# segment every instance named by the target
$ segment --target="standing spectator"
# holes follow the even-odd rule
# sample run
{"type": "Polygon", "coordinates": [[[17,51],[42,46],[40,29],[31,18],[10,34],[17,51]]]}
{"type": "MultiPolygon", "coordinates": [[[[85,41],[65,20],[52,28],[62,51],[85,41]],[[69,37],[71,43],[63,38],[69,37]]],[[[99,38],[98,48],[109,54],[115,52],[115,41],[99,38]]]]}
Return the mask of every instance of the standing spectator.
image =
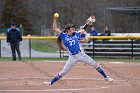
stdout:
{"type": "MultiPolygon", "coordinates": [[[[105,26],[104,31],[100,36],[111,36],[111,32],[107,26],[105,26]]],[[[101,40],[103,41],[103,43],[109,42],[107,41],[110,39],[105,39],[101,40]]]]}
{"type": "Polygon", "coordinates": [[[107,26],[105,26],[104,32],[99,36],[111,36],[111,32],[107,26]]]}
{"type": "Polygon", "coordinates": [[[8,29],[7,34],[7,40],[8,46],[10,44],[11,49],[12,53],[12,57],[13,61],[16,61],[16,52],[17,52],[19,60],[21,60],[21,55],[20,48],[19,45],[21,40],[22,42],[22,37],[20,31],[20,29],[16,28],[16,25],[15,24],[11,24],[11,28],[8,29]]]}
{"type": "Polygon", "coordinates": [[[94,28],[96,27],[91,26],[93,27],[91,27],[90,36],[98,36],[98,31],[94,28]]]}
{"type": "Polygon", "coordinates": [[[105,36],[111,36],[111,32],[107,26],[105,26],[105,28],[104,32],[105,36]]]}
{"type": "MultiPolygon", "coordinates": [[[[94,28],[96,27],[91,26],[93,27],[91,27],[90,36],[98,36],[98,31],[94,28]]],[[[93,43],[94,43],[95,39],[94,40],[90,40],[88,41],[89,45],[89,48],[92,44],[93,43]],[[92,42],[92,41],[93,41],[94,42],[92,42]]]]}

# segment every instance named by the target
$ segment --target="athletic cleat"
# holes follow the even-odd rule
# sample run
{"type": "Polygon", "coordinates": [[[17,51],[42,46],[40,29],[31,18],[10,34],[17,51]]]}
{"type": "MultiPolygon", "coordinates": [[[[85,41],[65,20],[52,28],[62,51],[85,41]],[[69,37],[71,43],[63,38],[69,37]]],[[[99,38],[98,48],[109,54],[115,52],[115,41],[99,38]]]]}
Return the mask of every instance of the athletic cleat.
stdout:
{"type": "Polygon", "coordinates": [[[50,85],[54,85],[52,84],[54,83],[60,79],[61,77],[59,74],[53,78],[50,83],[50,85]]]}
{"type": "Polygon", "coordinates": [[[113,82],[113,79],[108,76],[104,79],[107,81],[113,82]]]}

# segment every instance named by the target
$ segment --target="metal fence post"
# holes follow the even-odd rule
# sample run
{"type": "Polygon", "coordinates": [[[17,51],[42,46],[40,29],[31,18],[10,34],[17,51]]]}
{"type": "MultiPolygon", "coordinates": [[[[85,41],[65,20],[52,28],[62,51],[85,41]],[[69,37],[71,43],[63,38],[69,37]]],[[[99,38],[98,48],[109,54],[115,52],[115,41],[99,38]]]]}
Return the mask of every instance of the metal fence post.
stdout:
{"type": "Polygon", "coordinates": [[[135,57],[134,56],[133,51],[134,50],[133,47],[134,47],[133,44],[134,42],[132,38],[131,40],[131,45],[132,43],[131,48],[131,58],[135,57]]]}
{"type": "Polygon", "coordinates": [[[31,58],[31,39],[29,39],[29,58],[31,58]]]}
{"type": "Polygon", "coordinates": [[[93,58],[95,55],[95,43],[94,45],[95,41],[96,40],[92,39],[93,45],[92,44],[93,48],[93,58]]]}
{"type": "Polygon", "coordinates": [[[61,47],[60,49],[60,59],[61,57],[61,47]]]}
{"type": "Polygon", "coordinates": [[[1,57],[1,38],[0,40],[0,59],[1,57]]]}

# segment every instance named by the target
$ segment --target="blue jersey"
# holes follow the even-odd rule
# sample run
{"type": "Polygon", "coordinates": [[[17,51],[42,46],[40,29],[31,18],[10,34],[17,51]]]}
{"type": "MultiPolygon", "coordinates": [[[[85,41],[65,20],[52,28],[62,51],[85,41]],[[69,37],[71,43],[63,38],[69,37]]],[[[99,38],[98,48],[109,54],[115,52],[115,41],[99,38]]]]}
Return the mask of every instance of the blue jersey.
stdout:
{"type": "Polygon", "coordinates": [[[79,40],[81,40],[85,38],[86,36],[86,34],[82,34],[79,36],[79,40]]]}
{"type": "Polygon", "coordinates": [[[98,31],[96,30],[94,30],[90,32],[90,36],[98,36],[98,31]]]}
{"type": "Polygon", "coordinates": [[[64,44],[68,50],[71,54],[75,54],[77,51],[81,51],[80,48],[80,43],[78,39],[81,33],[82,32],[75,32],[75,34],[74,35],[70,35],[62,32],[60,33],[60,37],[61,37],[64,44]]]}

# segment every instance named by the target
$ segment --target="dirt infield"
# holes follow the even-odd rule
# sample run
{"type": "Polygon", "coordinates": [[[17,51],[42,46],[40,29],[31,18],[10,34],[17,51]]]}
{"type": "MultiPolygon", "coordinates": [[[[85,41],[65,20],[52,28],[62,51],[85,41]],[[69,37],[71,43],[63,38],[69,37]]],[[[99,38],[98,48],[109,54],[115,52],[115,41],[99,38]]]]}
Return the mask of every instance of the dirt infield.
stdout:
{"type": "Polygon", "coordinates": [[[94,69],[91,66],[80,63],[76,64],[72,70],[65,76],[59,81],[57,82],[53,85],[52,86],[47,83],[52,79],[51,78],[54,76],[60,71],[65,63],[63,62],[49,62],[45,61],[47,62],[0,62],[0,93],[140,93],[140,63],[116,63],[101,63],[102,67],[108,75],[110,75],[114,80],[114,82],[109,82],[105,81],[99,73],[94,69]],[[44,80],[45,82],[46,80],[47,84],[43,84],[44,80]]]}

